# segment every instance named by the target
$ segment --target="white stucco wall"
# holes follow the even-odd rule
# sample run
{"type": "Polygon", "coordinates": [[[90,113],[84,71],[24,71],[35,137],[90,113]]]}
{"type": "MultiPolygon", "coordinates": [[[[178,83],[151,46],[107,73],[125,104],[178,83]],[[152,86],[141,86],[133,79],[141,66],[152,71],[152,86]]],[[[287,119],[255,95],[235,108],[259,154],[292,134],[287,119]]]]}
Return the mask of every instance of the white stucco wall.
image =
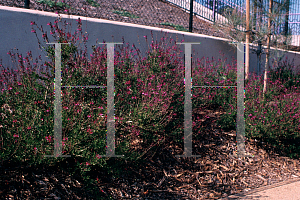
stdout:
{"type": "MultiPolygon", "coordinates": [[[[96,45],[96,41],[98,38],[98,42],[122,42],[122,37],[124,37],[125,43],[129,43],[131,48],[133,42],[142,52],[146,52],[148,49],[147,45],[143,36],[147,35],[149,44],[151,43],[151,35],[150,31],[153,31],[153,36],[159,41],[165,32],[168,32],[168,37],[176,41],[195,42],[201,42],[201,45],[192,45],[192,49],[195,50],[195,58],[209,57],[211,59],[213,56],[216,60],[221,57],[219,52],[224,53],[230,63],[233,56],[236,60],[236,49],[228,44],[226,39],[225,39],[204,35],[146,26],[100,19],[81,17],[83,24],[82,28],[89,34],[88,47],[88,56],[92,51],[92,45],[96,45]]],[[[4,67],[16,69],[14,65],[11,63],[9,55],[6,54],[11,48],[16,48],[25,56],[27,51],[32,51],[33,57],[34,59],[41,55],[43,60],[47,60],[44,53],[38,48],[38,43],[35,34],[31,32],[31,28],[30,21],[34,21],[38,26],[42,25],[50,36],[50,28],[46,23],[53,22],[57,18],[57,14],[53,13],[19,8],[0,6],[0,58],[4,67]]],[[[287,52],[283,57],[287,56],[289,61],[294,60],[294,65],[300,65],[300,52],[287,52]]],[[[62,19],[72,23],[72,32],[74,33],[77,24],[76,19],[81,16],[75,16],[61,15],[62,19]]],[[[257,61],[257,55],[251,52],[250,59],[250,72],[256,71],[257,61]]],[[[38,34],[42,42],[41,32],[37,31],[38,34]]],[[[52,37],[49,36],[50,42],[54,42],[52,37]]],[[[264,63],[265,56],[262,56],[262,63],[264,63]]],[[[181,50],[184,50],[183,45],[180,45],[181,50]]],[[[182,57],[183,59],[183,53],[181,53],[182,57]]]]}

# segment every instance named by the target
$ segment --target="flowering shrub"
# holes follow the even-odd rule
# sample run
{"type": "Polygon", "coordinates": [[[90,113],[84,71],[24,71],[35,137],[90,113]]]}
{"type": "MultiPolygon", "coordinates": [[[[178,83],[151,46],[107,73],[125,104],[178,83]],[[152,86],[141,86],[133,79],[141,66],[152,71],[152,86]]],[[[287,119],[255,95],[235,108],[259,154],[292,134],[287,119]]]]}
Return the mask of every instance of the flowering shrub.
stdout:
{"type": "MultiPolygon", "coordinates": [[[[152,40],[146,57],[135,60],[131,54],[139,55],[139,49],[129,50],[129,44],[115,53],[114,63],[115,81],[115,100],[116,155],[124,154],[128,159],[135,160],[143,154],[145,150],[154,146],[157,142],[169,137],[179,143],[183,143],[184,93],[184,64],[176,54],[180,51],[173,40],[167,41],[163,36],[159,42],[154,42],[152,34],[152,40]],[[168,47],[173,41],[175,45],[168,47]],[[140,148],[132,148],[132,144],[140,148]]],[[[1,130],[1,160],[11,159],[33,163],[52,163],[65,158],[46,158],[42,156],[53,154],[54,146],[53,130],[54,126],[54,66],[55,60],[54,45],[44,45],[38,40],[39,45],[50,59],[50,62],[41,62],[41,56],[33,62],[31,51],[24,57],[20,54],[11,51],[8,53],[18,66],[16,72],[3,68],[1,79],[3,88],[0,98],[1,130]],[[44,66],[47,70],[36,70],[44,66]]],[[[100,156],[105,155],[107,110],[107,96],[105,88],[62,88],[62,135],[63,155],[70,155],[75,156],[78,162],[76,166],[82,170],[87,170],[95,164],[105,168],[110,159],[100,156]]],[[[295,81],[287,84],[281,83],[273,73],[270,74],[269,87],[265,102],[260,100],[262,89],[262,80],[254,77],[245,83],[245,113],[246,137],[265,139],[289,152],[291,156],[298,156],[299,149],[296,144],[299,140],[299,93],[292,93],[300,76],[294,76],[295,81]],[[271,106],[267,105],[268,101],[278,99],[278,103],[271,106]]],[[[73,34],[65,29],[68,23],[55,20],[53,24],[49,22],[50,32],[55,42],[64,43],[70,43],[70,45],[62,45],[62,86],[80,86],[89,85],[106,86],[107,80],[107,50],[106,46],[94,48],[89,61],[86,44],[89,35],[83,33],[81,20],[77,19],[77,30],[73,34]],[[83,42],[85,49],[80,48],[83,42]]],[[[216,122],[224,129],[236,129],[236,101],[237,88],[192,88],[193,109],[204,104],[209,104],[224,108],[227,112],[216,122]]],[[[236,61],[226,65],[226,59],[218,62],[202,59],[192,64],[193,86],[232,86],[236,85],[236,61]]],[[[43,42],[50,42],[42,27],[37,26],[35,22],[31,22],[33,33],[37,35],[36,27],[42,32],[43,42]]],[[[193,134],[199,127],[199,119],[193,118],[193,134]]],[[[146,35],[144,40],[148,43],[146,35]]]]}
{"type": "MultiPolygon", "coordinates": [[[[116,154],[123,154],[132,159],[140,155],[131,151],[128,147],[133,140],[138,138],[142,139],[141,148],[146,148],[162,138],[164,134],[163,127],[173,119],[169,107],[172,97],[178,88],[179,83],[183,78],[183,65],[179,63],[178,58],[167,57],[171,52],[178,49],[174,46],[165,50],[166,44],[164,37],[160,43],[151,43],[147,58],[134,62],[128,51],[128,46],[120,52],[116,52],[115,65],[115,91],[116,147],[116,154]],[[175,92],[168,92],[171,87],[175,92]]],[[[50,163],[55,161],[51,158],[43,158],[43,155],[52,155],[54,145],[53,135],[54,101],[54,90],[53,86],[55,57],[54,50],[54,45],[43,46],[42,42],[38,39],[39,46],[44,49],[51,61],[43,64],[46,68],[46,72],[32,69],[30,55],[24,58],[25,62],[19,61],[18,65],[21,82],[17,86],[13,80],[9,86],[10,90],[3,89],[3,94],[1,98],[1,104],[8,103],[15,108],[16,113],[10,116],[4,122],[5,128],[1,129],[5,138],[12,138],[12,132],[19,136],[13,141],[8,139],[2,147],[6,146],[10,149],[4,152],[2,159],[10,158],[31,163],[50,163]],[[2,98],[7,95],[12,99],[2,98]],[[16,92],[19,96],[13,96],[16,92]],[[25,118],[22,122],[18,120],[25,118]]],[[[104,167],[107,160],[99,155],[105,155],[106,129],[106,108],[107,96],[104,88],[84,88],[62,88],[62,115],[63,155],[74,155],[79,158],[81,163],[90,163],[84,168],[97,164],[104,167]]],[[[87,58],[87,49],[79,49],[81,43],[86,43],[89,35],[82,34],[81,22],[79,18],[77,30],[74,34],[66,32],[64,28],[60,28],[57,20],[48,24],[55,42],[64,43],[70,42],[70,45],[62,45],[62,85],[69,86],[75,86],[92,85],[105,86],[107,73],[107,61],[106,48],[94,48],[90,62],[87,58]]],[[[31,22],[33,33],[37,34],[36,28],[41,31],[44,42],[50,43],[47,33],[33,22],[31,22]]],[[[8,76],[13,74],[2,73],[4,85],[9,80],[8,76]]],[[[22,58],[19,54],[10,52],[11,59],[22,58]]],[[[38,59],[34,65],[39,66],[38,59]]],[[[60,22],[65,27],[67,23],[60,22]]],[[[63,158],[53,158],[61,161],[63,158]]]]}

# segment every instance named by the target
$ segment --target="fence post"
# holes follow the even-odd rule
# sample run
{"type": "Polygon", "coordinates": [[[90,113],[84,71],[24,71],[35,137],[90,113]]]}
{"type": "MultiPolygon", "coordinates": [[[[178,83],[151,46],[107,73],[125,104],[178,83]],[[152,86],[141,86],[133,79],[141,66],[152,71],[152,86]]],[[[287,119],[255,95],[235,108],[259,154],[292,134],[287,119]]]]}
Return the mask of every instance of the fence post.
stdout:
{"type": "Polygon", "coordinates": [[[29,8],[30,0],[25,0],[25,3],[24,8],[30,9],[29,8]]]}
{"type": "Polygon", "coordinates": [[[285,27],[284,34],[286,38],[286,40],[284,42],[285,46],[287,43],[287,37],[289,33],[288,31],[289,25],[289,14],[290,0],[287,0],[286,13],[285,18],[285,22],[284,29],[285,27]]]}
{"type": "Polygon", "coordinates": [[[213,22],[215,22],[215,0],[213,0],[213,16],[214,14],[213,18],[213,22]]]}
{"type": "Polygon", "coordinates": [[[192,27],[193,23],[192,25],[193,15],[193,0],[190,0],[190,12],[189,27],[189,32],[192,32],[192,27]]]}

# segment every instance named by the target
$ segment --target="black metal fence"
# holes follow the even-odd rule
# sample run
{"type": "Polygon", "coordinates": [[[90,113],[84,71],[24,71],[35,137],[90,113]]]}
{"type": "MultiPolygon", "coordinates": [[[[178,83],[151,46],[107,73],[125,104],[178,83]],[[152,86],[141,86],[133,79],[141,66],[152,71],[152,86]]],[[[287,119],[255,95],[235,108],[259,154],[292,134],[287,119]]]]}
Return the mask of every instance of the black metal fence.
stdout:
{"type": "MultiPolygon", "coordinates": [[[[193,10],[194,14],[198,15],[208,20],[213,22],[221,20],[221,21],[225,20],[223,15],[227,9],[233,8],[237,8],[238,11],[243,12],[244,12],[245,8],[242,3],[242,0],[234,0],[230,1],[222,0],[195,0],[193,6],[193,10]]],[[[188,10],[186,11],[190,11],[190,8],[189,4],[190,0],[165,0],[167,1],[182,8],[188,10]]]]}
{"type": "MultiPolygon", "coordinates": [[[[284,34],[282,35],[291,34],[292,36],[292,45],[296,46],[300,46],[300,4],[299,0],[273,0],[273,6],[275,10],[280,7],[284,7],[276,20],[276,21],[280,23],[276,25],[274,29],[275,34],[284,34]],[[284,2],[287,6],[282,6],[284,2]]],[[[225,13],[227,14],[231,14],[234,8],[238,12],[245,16],[246,10],[246,0],[195,0],[193,4],[193,13],[212,22],[220,21],[221,23],[226,21],[225,13]]],[[[250,14],[252,17],[252,24],[255,28],[258,24],[258,19],[267,23],[267,14],[269,7],[269,1],[258,0],[256,1],[251,0],[250,14]]],[[[184,9],[190,11],[189,0],[165,0],[184,9]]]]}
{"type": "MultiPolygon", "coordinates": [[[[164,0],[122,0],[124,1],[118,0],[30,0],[29,7],[31,9],[53,12],[61,14],[67,14],[88,17],[112,20],[149,26],[184,31],[189,31],[189,14],[185,12],[178,6],[174,6],[164,0]]],[[[192,32],[202,34],[219,37],[226,38],[224,35],[211,27],[206,23],[204,24],[203,20],[194,17],[194,20],[192,32]]],[[[14,7],[18,7],[25,8],[25,0],[1,0],[0,5],[14,7]]]]}
{"type": "MultiPolygon", "coordinates": [[[[300,35],[300,4],[298,0],[274,0],[273,2],[273,6],[274,10],[279,9],[277,8],[283,7],[282,11],[280,15],[277,20],[282,22],[279,27],[277,31],[278,34],[287,34],[290,28],[292,36],[293,35],[300,35]]],[[[262,15],[259,11],[259,9],[269,10],[269,6],[268,1],[264,1],[260,0],[262,2],[255,4],[253,4],[251,8],[252,11],[257,10],[257,16],[263,15],[263,20],[267,21],[267,18],[265,14],[262,15]]]]}
{"type": "MultiPolygon", "coordinates": [[[[133,11],[136,6],[131,4],[138,4],[132,0],[125,1],[111,0],[1,0],[0,5],[12,6],[30,8],[47,11],[58,11],[59,13],[70,14],[107,19],[160,27],[152,20],[155,16],[152,17],[148,16],[142,19],[137,15],[132,13],[138,13],[137,9],[133,11]],[[121,18],[111,16],[115,13],[123,16],[122,20],[121,18]],[[130,20],[126,20],[126,18],[130,18],[130,20]],[[109,12],[113,10],[113,13],[109,12]]],[[[211,22],[221,21],[225,22],[226,20],[225,13],[232,12],[233,8],[234,8],[244,16],[246,11],[245,0],[195,0],[193,3],[193,13],[211,22]]],[[[274,31],[277,34],[286,34],[289,32],[292,36],[292,45],[296,46],[300,46],[300,4],[299,0],[273,0],[275,9],[284,2],[288,1],[289,6],[284,9],[280,16],[281,22],[274,31]]],[[[257,0],[256,5],[253,0],[251,0],[251,5],[250,12],[253,17],[252,24],[255,27],[258,20],[261,20],[267,22],[268,1],[264,0],[257,0]]],[[[177,13],[175,14],[179,16],[172,16],[172,21],[177,21],[176,25],[162,21],[164,25],[176,27],[176,29],[185,31],[192,30],[191,25],[188,23],[189,19],[181,19],[184,18],[177,13]]],[[[191,3],[190,0],[158,0],[168,2],[184,9],[189,12],[191,3]]],[[[148,6],[147,9],[152,9],[153,13],[158,13],[161,9],[157,5],[150,7],[146,2],[140,1],[141,6],[148,6]]],[[[193,23],[193,32],[197,32],[197,30],[201,29],[200,25],[193,23]]],[[[213,36],[219,36],[221,35],[215,34],[213,36]]],[[[205,32],[198,32],[199,33],[205,34],[205,32]]]]}

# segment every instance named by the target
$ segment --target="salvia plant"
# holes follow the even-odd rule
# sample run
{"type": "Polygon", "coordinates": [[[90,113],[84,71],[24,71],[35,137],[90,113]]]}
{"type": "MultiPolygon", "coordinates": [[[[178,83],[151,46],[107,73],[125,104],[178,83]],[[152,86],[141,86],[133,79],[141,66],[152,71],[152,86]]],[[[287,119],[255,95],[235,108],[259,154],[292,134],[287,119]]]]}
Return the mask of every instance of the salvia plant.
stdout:
{"type": "MultiPolygon", "coordinates": [[[[184,63],[179,55],[182,51],[176,46],[177,42],[164,36],[158,41],[154,41],[152,32],[150,46],[146,35],[144,37],[148,47],[147,57],[142,57],[139,50],[133,45],[134,50],[129,48],[129,44],[123,40],[123,46],[116,49],[114,61],[115,106],[116,148],[116,155],[124,154],[126,158],[134,162],[141,158],[150,149],[171,139],[183,147],[184,120],[184,63]]],[[[19,70],[11,70],[3,68],[0,79],[2,83],[0,102],[1,160],[15,160],[35,164],[39,163],[52,164],[66,158],[44,158],[43,155],[52,155],[54,147],[54,71],[55,60],[54,45],[44,44],[51,42],[43,28],[31,22],[33,33],[37,35],[37,30],[41,31],[42,41],[38,40],[39,45],[45,52],[50,61],[42,61],[41,55],[38,59],[33,60],[31,51],[25,56],[13,51],[7,52],[19,70]]],[[[260,100],[262,89],[262,81],[261,77],[252,76],[251,80],[245,82],[245,113],[246,137],[264,140],[283,150],[292,157],[299,157],[299,134],[300,130],[299,107],[299,74],[291,74],[292,63],[282,62],[277,70],[270,72],[269,87],[265,101],[260,100]]],[[[62,117],[63,155],[73,155],[76,159],[77,167],[82,172],[90,170],[90,166],[112,167],[106,163],[115,158],[104,158],[106,142],[107,102],[106,88],[72,88],[62,87],[62,117]]],[[[77,29],[73,34],[67,26],[71,27],[71,23],[56,20],[48,25],[54,42],[69,43],[69,45],[62,45],[62,86],[85,86],[89,85],[106,86],[107,78],[107,49],[105,45],[93,48],[93,52],[88,60],[86,43],[88,39],[88,34],[83,34],[81,19],[77,19],[77,29]]],[[[236,129],[237,88],[192,88],[192,103],[194,109],[203,105],[213,105],[226,111],[216,123],[224,130],[236,129]]],[[[236,59],[228,64],[223,55],[219,60],[205,58],[194,60],[192,66],[193,85],[197,86],[236,85],[236,59]]],[[[201,135],[201,120],[193,114],[193,133],[195,137],[201,135]]],[[[125,160],[120,159],[118,165],[125,160]]]]}

